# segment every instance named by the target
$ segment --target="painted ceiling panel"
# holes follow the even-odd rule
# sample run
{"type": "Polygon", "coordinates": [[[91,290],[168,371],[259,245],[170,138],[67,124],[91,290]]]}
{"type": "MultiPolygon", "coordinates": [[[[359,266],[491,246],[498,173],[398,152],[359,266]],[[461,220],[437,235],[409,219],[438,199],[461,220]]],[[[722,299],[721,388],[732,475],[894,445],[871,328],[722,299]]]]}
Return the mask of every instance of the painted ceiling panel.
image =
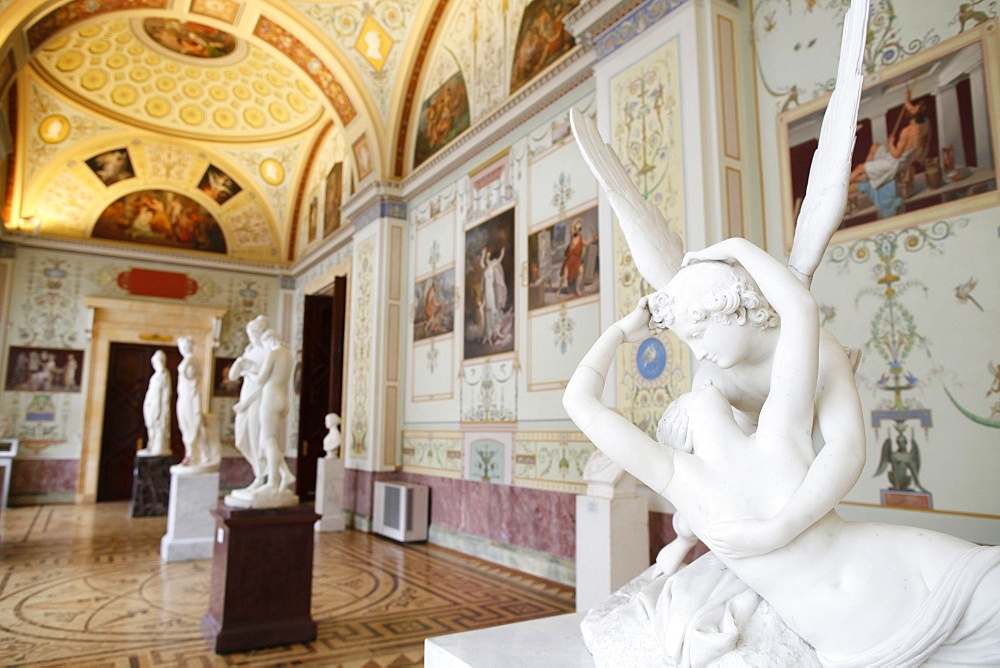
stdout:
{"type": "Polygon", "coordinates": [[[292,134],[316,122],[322,111],[315,86],[299,69],[291,67],[276,55],[224,31],[191,22],[151,17],[130,19],[96,18],[47,40],[35,53],[35,64],[44,75],[70,95],[138,126],[173,135],[227,141],[243,141],[292,134]]]}

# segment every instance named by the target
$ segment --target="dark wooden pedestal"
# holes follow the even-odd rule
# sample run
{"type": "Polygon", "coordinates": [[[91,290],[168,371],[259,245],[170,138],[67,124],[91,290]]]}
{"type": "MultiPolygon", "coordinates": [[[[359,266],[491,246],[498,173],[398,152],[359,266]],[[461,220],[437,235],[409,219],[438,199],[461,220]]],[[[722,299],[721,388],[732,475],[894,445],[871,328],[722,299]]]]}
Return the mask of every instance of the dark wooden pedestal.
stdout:
{"type": "Polygon", "coordinates": [[[164,516],[168,514],[170,487],[170,467],[178,463],[177,458],[172,455],[152,456],[140,456],[135,457],[132,500],[130,505],[132,517],[157,516],[164,516]]]}
{"type": "Polygon", "coordinates": [[[301,504],[294,507],[258,510],[233,508],[221,505],[212,511],[216,519],[216,526],[209,611],[202,617],[202,633],[217,654],[311,641],[316,638],[317,626],[311,616],[311,600],[314,524],[319,518],[311,504],[301,504]]]}

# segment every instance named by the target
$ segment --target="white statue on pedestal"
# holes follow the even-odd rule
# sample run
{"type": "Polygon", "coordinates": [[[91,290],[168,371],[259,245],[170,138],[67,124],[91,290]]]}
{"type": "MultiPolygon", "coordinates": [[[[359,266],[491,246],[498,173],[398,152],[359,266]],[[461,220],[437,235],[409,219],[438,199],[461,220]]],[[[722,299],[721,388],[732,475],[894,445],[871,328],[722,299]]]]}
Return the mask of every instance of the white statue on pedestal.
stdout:
{"type": "Polygon", "coordinates": [[[182,359],[177,369],[178,375],[177,401],[176,408],[178,423],[185,449],[185,456],[181,463],[170,470],[181,473],[204,472],[216,471],[220,468],[221,446],[216,440],[210,437],[205,421],[200,385],[202,377],[202,369],[195,352],[193,339],[188,336],[178,338],[177,343],[182,359]]]}
{"type": "Polygon", "coordinates": [[[641,198],[624,169],[592,125],[574,111],[572,122],[584,156],[608,193],[641,274],[658,290],[602,335],[574,373],[563,400],[569,414],[598,447],[677,507],[678,540],[666,547],[641,584],[617,610],[603,610],[583,623],[589,646],[604,643],[601,625],[619,627],[623,647],[646,635],[664,663],[706,663],[734,649],[759,608],[759,593],[784,621],[768,638],[791,639],[825,662],[862,665],[919,662],[929,658],[957,661],[1000,661],[1000,548],[982,548],[950,536],[903,527],[844,522],[833,509],[858,479],[864,462],[864,422],[849,360],[833,336],[819,328],[816,305],[808,291],[809,281],[842,217],[860,86],[867,2],[854,2],[846,18],[838,81],[824,121],[787,268],[745,240],[729,240],[686,258],[681,270],[682,246],[655,207],[641,198]],[[672,329],[699,361],[692,392],[671,404],[660,423],[657,442],[600,402],[606,376],[618,345],[647,339],[656,327],[672,329]],[[714,551],[678,572],[680,560],[698,537],[714,551]]]}
{"type": "Polygon", "coordinates": [[[229,371],[229,379],[236,382],[242,378],[240,398],[233,408],[235,415],[235,445],[251,466],[254,480],[248,490],[263,484],[264,478],[265,464],[259,445],[260,423],[259,418],[261,389],[254,376],[263,365],[267,350],[261,345],[261,336],[269,327],[267,319],[263,316],[256,316],[245,326],[249,341],[242,355],[235,360],[229,371]]]}
{"type": "Polygon", "coordinates": [[[321,517],[315,524],[316,531],[344,531],[345,521],[342,508],[344,463],[340,457],[341,451],[340,416],[336,413],[328,413],[325,417],[325,425],[328,431],[323,441],[325,456],[317,460],[315,507],[316,511],[321,517]]]}
{"type": "Polygon", "coordinates": [[[147,445],[136,453],[140,456],[163,456],[171,454],[171,394],[172,384],[170,375],[166,368],[166,355],[161,349],[152,354],[151,362],[154,372],[150,378],[143,405],[143,413],[147,434],[147,445]]]}
{"type": "MultiPolygon", "coordinates": [[[[273,329],[265,329],[255,343],[252,339],[236,373],[243,376],[245,393],[241,391],[241,399],[234,408],[238,415],[246,413],[243,429],[237,429],[237,445],[244,454],[251,453],[251,466],[255,468],[255,479],[249,487],[234,491],[226,497],[225,503],[232,506],[258,508],[293,506],[298,504],[298,496],[293,492],[296,479],[286,463],[280,438],[282,421],[288,412],[288,398],[294,362],[292,354],[273,329]],[[240,439],[241,435],[250,441],[241,447],[240,439]],[[257,426],[256,434],[251,433],[255,422],[257,426]],[[256,421],[252,413],[256,408],[256,421]]],[[[252,324],[260,325],[262,321],[255,319],[252,324]]]]}

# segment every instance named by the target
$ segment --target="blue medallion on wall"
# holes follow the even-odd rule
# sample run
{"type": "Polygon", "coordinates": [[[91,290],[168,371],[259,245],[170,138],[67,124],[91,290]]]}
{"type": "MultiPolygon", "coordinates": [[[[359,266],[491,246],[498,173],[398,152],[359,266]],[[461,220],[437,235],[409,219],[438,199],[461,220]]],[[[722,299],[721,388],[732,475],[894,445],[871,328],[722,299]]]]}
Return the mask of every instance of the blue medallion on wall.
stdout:
{"type": "Polygon", "coordinates": [[[667,352],[664,345],[659,339],[651,337],[642,342],[639,347],[636,354],[636,366],[641,376],[647,380],[654,380],[660,376],[665,370],[667,361],[667,352]]]}

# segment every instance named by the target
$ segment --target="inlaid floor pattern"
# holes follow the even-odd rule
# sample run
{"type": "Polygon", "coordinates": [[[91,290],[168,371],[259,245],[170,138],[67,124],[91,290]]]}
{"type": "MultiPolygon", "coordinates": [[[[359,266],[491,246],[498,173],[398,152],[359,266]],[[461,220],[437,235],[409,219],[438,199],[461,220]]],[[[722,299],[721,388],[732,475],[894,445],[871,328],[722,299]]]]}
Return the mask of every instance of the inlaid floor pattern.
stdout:
{"type": "Polygon", "coordinates": [[[292,665],[372,667],[422,665],[424,638],[571,612],[574,608],[574,589],[478,560],[431,544],[401,545],[377,536],[355,531],[316,534],[312,614],[319,627],[315,642],[223,655],[215,654],[200,633],[201,618],[207,610],[211,583],[211,560],[162,563],[159,554],[160,540],[166,530],[166,517],[130,517],[127,503],[9,508],[0,518],[0,666],[118,666],[130,668],[160,666],[277,666],[292,665]]]}

